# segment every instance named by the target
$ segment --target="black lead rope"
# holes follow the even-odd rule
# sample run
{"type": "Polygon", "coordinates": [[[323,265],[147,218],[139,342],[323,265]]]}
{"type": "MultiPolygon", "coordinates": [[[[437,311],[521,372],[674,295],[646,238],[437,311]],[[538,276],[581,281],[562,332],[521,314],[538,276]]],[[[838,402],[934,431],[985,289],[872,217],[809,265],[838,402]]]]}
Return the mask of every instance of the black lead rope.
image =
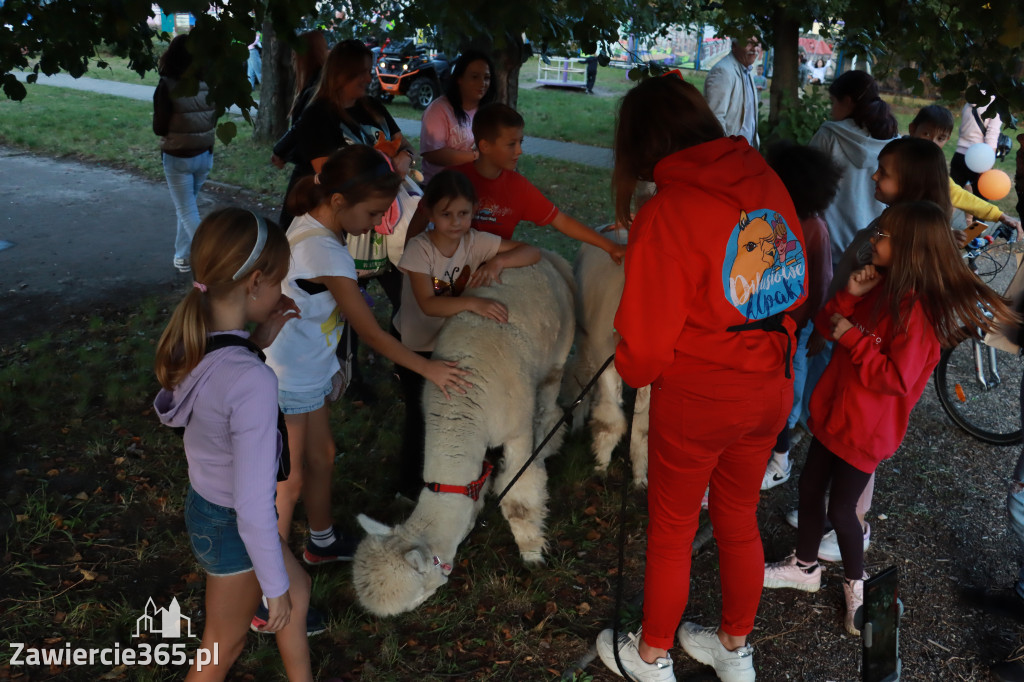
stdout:
{"type": "MultiPolygon", "coordinates": [[[[627,499],[630,477],[623,473],[620,489],[620,523],[618,543],[617,574],[614,612],[612,626],[613,633],[612,637],[614,660],[622,676],[626,679],[631,679],[620,659],[618,642],[619,636],[620,617],[623,597],[626,530],[627,499]]],[[[635,408],[628,410],[623,455],[628,466],[630,462],[631,435],[635,408]]]]}
{"type": "Polygon", "coordinates": [[[497,501],[499,505],[504,497],[532,463],[561,426],[571,417],[573,411],[582,401],[595,384],[601,375],[614,359],[615,355],[611,354],[584,387],[578,397],[566,408],[558,421],[541,442],[534,450],[530,457],[497,497],[497,501]]]}

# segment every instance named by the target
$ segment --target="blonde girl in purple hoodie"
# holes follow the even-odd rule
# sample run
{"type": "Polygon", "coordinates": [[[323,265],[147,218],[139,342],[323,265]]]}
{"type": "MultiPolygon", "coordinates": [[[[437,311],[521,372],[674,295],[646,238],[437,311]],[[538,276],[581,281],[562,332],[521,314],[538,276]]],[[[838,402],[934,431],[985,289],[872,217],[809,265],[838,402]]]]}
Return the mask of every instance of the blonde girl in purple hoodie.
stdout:
{"type": "Polygon", "coordinates": [[[262,349],[271,343],[285,322],[298,316],[294,303],[281,293],[281,282],[289,266],[289,245],[282,231],[247,210],[228,208],[213,212],[199,225],[190,249],[194,285],[177,307],[157,346],[155,372],[162,388],[153,404],[163,424],[185,428],[183,440],[190,482],[184,509],[193,555],[207,573],[205,603],[206,621],[200,647],[216,653],[214,664],[201,667],[194,663],[185,680],[223,680],[242,650],[250,623],[264,594],[268,599],[269,617],[263,630],[275,633],[289,681],[309,682],[312,677],[306,630],[310,580],[278,535],[274,499],[278,476],[287,474],[287,453],[282,453],[282,434],[278,432],[277,378],[263,362],[262,349]],[[243,330],[251,323],[257,325],[251,334],[243,330]]]}

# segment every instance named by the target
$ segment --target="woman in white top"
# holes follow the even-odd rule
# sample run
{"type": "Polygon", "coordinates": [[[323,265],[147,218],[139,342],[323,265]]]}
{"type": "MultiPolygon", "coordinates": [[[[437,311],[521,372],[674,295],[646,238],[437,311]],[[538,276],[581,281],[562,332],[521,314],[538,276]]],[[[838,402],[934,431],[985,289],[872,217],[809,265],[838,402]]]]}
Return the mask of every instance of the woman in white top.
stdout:
{"type": "Polygon", "coordinates": [[[977,185],[980,174],[970,169],[966,164],[965,155],[969,147],[978,143],[985,143],[995,151],[1002,126],[1000,116],[996,114],[990,118],[984,118],[983,115],[990,105],[992,98],[983,106],[976,106],[970,103],[965,104],[962,110],[956,150],[950,162],[950,178],[964,189],[969,184],[975,195],[982,196],[978,191],[977,185]]]}
{"type": "Polygon", "coordinates": [[[493,100],[495,92],[492,76],[494,69],[491,60],[485,53],[477,51],[466,51],[457,58],[446,94],[432,102],[425,111],[422,120],[420,139],[420,153],[423,159],[424,183],[428,181],[443,168],[471,162],[477,158],[472,130],[472,122],[477,109],[493,100]]]}

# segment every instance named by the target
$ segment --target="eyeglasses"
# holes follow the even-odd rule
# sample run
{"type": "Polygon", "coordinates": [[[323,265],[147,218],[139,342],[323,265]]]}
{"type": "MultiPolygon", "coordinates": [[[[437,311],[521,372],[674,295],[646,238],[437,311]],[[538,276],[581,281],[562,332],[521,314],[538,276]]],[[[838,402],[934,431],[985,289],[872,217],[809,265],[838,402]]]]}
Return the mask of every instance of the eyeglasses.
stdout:
{"type": "Polygon", "coordinates": [[[883,238],[888,238],[891,236],[883,232],[879,228],[875,228],[872,233],[872,237],[880,239],[883,238]]]}

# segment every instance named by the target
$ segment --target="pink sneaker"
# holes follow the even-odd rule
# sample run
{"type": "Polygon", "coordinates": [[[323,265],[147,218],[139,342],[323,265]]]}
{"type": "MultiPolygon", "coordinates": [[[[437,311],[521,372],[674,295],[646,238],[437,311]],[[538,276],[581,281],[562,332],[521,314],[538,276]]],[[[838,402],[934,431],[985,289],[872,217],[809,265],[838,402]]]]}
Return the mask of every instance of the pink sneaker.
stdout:
{"type": "Polygon", "coordinates": [[[798,565],[795,553],[782,561],[765,565],[763,587],[768,588],[790,588],[810,592],[816,592],[820,589],[821,577],[821,566],[816,563],[808,570],[798,565]]]}

